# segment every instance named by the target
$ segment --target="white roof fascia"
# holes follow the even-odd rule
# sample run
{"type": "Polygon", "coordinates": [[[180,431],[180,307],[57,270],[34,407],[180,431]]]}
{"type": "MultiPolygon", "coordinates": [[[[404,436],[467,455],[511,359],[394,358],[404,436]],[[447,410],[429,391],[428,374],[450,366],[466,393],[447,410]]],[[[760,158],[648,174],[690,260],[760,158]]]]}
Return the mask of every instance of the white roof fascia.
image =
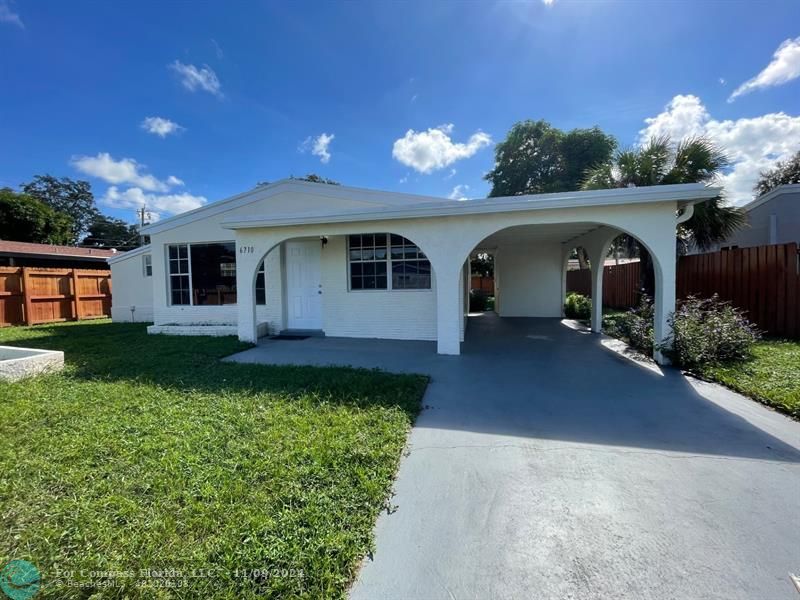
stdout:
{"type": "Polygon", "coordinates": [[[312,182],[295,179],[283,179],[270,184],[260,186],[246,192],[171,217],[146,226],[141,230],[143,234],[151,235],[181,226],[255,202],[267,199],[280,193],[292,191],[323,197],[346,199],[371,204],[383,208],[387,203],[406,204],[418,204],[431,202],[450,203],[455,201],[435,197],[383,191],[312,182]]]}
{"type": "Polygon", "coordinates": [[[745,211],[749,211],[771,200],[776,197],[785,193],[800,192],[800,184],[784,184],[775,188],[753,200],[741,206],[740,208],[745,211]]]}
{"type": "Polygon", "coordinates": [[[273,217],[261,215],[223,220],[222,226],[231,229],[309,224],[350,222],[500,213],[520,211],[618,205],[672,201],[685,204],[698,202],[719,196],[721,189],[700,184],[677,184],[672,185],[585,191],[549,194],[500,197],[462,201],[442,201],[397,207],[384,207],[369,211],[357,210],[339,211],[335,213],[311,213],[273,217]]]}
{"type": "Polygon", "coordinates": [[[120,253],[114,256],[107,258],[106,261],[111,264],[143,254],[150,252],[151,248],[151,244],[148,244],[129,251],[120,253]]]}

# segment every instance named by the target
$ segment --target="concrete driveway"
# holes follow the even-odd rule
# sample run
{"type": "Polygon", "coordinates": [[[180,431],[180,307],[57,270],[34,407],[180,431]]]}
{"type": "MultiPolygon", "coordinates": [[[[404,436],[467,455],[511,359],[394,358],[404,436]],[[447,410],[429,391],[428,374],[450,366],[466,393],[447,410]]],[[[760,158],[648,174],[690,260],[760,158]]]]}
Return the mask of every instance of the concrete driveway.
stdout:
{"type": "Polygon", "coordinates": [[[471,319],[461,357],[437,356],[432,343],[331,339],[267,342],[234,358],[246,362],[341,364],[428,373],[433,377],[396,482],[393,512],[378,519],[375,556],[367,558],[351,593],[353,599],[568,598],[799,599],[788,573],[800,573],[800,424],[713,385],[694,383],[673,370],[647,369],[606,348],[600,336],[571,329],[553,319],[501,319],[488,315],[471,319]]]}

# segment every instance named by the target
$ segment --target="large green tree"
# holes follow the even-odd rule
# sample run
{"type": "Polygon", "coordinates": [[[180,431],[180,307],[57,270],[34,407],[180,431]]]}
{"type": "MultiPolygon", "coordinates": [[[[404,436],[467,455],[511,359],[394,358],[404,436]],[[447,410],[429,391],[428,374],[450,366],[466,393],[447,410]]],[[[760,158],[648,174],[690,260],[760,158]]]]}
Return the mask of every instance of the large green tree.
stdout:
{"type": "Polygon", "coordinates": [[[759,196],[767,193],[778,186],[786,184],[800,184],[800,150],[786,162],[781,161],[777,162],[774,168],[760,173],[760,177],[754,188],[754,193],[759,196]]]}
{"type": "MultiPolygon", "coordinates": [[[[690,183],[709,183],[714,181],[730,162],[723,151],[708,139],[701,137],[688,138],[673,145],[669,137],[663,136],[652,139],[641,147],[618,152],[613,160],[592,169],[588,172],[583,185],[583,189],[600,189],[690,183]]],[[[704,251],[714,244],[723,241],[743,225],[744,217],[739,209],[726,205],[722,197],[717,197],[695,205],[693,217],[678,226],[679,249],[695,247],[704,251]]],[[[642,264],[640,284],[645,294],[652,295],[654,291],[652,260],[646,248],[628,236],[624,236],[621,241],[633,253],[638,253],[642,264]]]]}
{"type": "Polygon", "coordinates": [[[87,235],[82,241],[82,246],[91,246],[107,248],[115,248],[121,250],[129,250],[141,246],[139,231],[137,225],[131,225],[122,220],[102,215],[97,215],[90,225],[87,235]]]}
{"type": "Polygon", "coordinates": [[[75,180],[65,177],[57,178],[47,174],[35,176],[31,182],[26,183],[21,186],[23,192],[43,202],[56,210],[69,216],[73,222],[72,235],[69,243],[76,244],[89,229],[90,225],[99,213],[95,205],[90,183],[86,181],[75,180]]]}
{"type": "Polygon", "coordinates": [[[0,193],[0,239],[25,242],[59,244],[67,244],[72,241],[73,223],[69,217],[55,210],[46,204],[28,195],[15,192],[9,188],[1,188],[0,193]]]}
{"type": "Polygon", "coordinates": [[[616,146],[616,140],[596,127],[588,129],[575,129],[566,133],[543,120],[535,121],[526,120],[515,124],[506,137],[495,149],[495,167],[484,177],[492,186],[489,197],[572,191],[579,189],[589,169],[610,161],[616,146]]]}

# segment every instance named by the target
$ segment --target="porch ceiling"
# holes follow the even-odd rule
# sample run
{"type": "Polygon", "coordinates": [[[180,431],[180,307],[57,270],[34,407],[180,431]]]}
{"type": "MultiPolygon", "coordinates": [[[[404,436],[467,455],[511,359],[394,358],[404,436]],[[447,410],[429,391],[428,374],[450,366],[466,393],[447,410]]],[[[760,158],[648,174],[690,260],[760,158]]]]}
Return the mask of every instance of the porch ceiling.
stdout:
{"type": "Polygon", "coordinates": [[[497,232],[484,239],[477,247],[478,250],[495,248],[501,245],[532,243],[564,243],[603,226],[595,223],[564,223],[562,224],[548,224],[524,225],[507,228],[497,232]]]}

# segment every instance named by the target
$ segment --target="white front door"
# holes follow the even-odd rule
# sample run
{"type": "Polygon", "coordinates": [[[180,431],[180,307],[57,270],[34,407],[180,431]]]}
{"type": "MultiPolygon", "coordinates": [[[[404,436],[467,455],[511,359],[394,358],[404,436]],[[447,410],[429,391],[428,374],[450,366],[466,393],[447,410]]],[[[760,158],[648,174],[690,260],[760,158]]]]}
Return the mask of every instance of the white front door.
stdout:
{"type": "Polygon", "coordinates": [[[286,242],[287,296],[288,311],[287,320],[287,328],[292,329],[303,329],[318,330],[322,329],[322,293],[320,269],[321,245],[320,240],[286,242]]]}

